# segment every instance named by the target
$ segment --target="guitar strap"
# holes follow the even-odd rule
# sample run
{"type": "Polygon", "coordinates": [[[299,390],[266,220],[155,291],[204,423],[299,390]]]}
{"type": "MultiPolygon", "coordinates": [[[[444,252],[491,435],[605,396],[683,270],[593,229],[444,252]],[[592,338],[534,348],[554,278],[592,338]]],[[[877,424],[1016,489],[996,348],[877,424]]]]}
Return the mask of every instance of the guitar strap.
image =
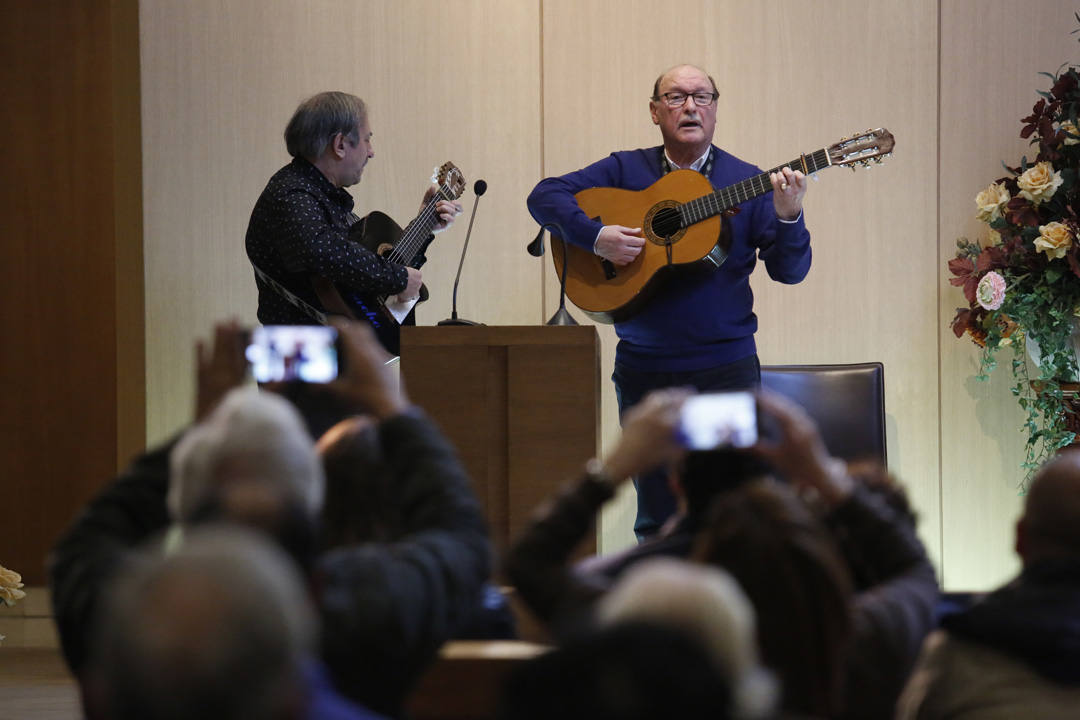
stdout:
{"type": "Polygon", "coordinates": [[[288,302],[322,325],[326,325],[328,316],[323,312],[313,306],[282,285],[266,273],[252,262],[252,266],[259,279],[288,302]]]}
{"type": "MultiPolygon", "coordinates": [[[[321,325],[327,325],[328,314],[318,309],[289,290],[252,262],[252,266],[256,274],[261,281],[293,306],[297,308],[321,325]]],[[[348,211],[344,217],[345,227],[350,227],[362,219],[352,211],[348,211]]]]}

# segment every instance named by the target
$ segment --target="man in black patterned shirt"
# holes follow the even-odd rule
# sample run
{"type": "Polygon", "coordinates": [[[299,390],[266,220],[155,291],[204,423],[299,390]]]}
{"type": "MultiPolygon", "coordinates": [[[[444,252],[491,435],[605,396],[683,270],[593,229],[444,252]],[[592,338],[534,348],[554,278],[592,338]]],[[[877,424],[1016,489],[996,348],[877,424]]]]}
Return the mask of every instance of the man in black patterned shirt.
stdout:
{"type": "MultiPolygon", "coordinates": [[[[313,285],[316,277],[364,294],[395,295],[405,303],[418,297],[422,278],[419,270],[389,261],[348,239],[348,229],[356,220],[353,197],[343,188],[359,183],[366,163],[374,155],[365,103],[360,98],[343,92],[323,92],[307,99],[298,107],[285,131],[286,148],[294,160],[274,174],[254,206],[246,236],[246,253],[255,267],[258,292],[258,320],[264,324],[310,324],[316,320],[259,276],[260,270],[301,300],[321,312],[350,314],[343,304],[333,306],[317,293],[313,285]]],[[[460,203],[442,200],[435,205],[439,218],[435,232],[447,228],[461,211],[460,203]]],[[[424,196],[425,204],[437,189],[431,186],[424,196]]]]}

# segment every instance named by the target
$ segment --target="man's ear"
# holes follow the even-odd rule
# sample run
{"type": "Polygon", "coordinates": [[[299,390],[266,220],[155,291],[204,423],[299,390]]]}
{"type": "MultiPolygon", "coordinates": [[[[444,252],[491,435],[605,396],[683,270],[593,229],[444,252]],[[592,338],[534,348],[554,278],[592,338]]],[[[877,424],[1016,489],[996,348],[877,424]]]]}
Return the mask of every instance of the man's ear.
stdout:
{"type": "Polygon", "coordinates": [[[659,119],[657,111],[657,105],[656,101],[650,100],[649,103],[650,114],[654,124],[659,124],[659,119]]]}
{"type": "Polygon", "coordinates": [[[337,158],[341,159],[345,157],[347,139],[344,134],[339,132],[334,135],[331,140],[331,148],[333,153],[337,158]]]}

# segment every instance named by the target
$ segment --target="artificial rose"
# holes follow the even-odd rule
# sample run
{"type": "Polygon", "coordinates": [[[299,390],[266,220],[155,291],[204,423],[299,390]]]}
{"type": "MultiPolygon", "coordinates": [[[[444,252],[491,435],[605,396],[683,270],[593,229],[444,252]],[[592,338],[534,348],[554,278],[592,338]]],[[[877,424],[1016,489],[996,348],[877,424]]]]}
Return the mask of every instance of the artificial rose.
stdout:
{"type": "Polygon", "coordinates": [[[977,219],[989,223],[1002,217],[1002,209],[1009,201],[1011,197],[1004,184],[993,183],[986,189],[977,194],[975,201],[978,208],[977,219]]]}
{"type": "Polygon", "coordinates": [[[15,601],[25,597],[25,592],[19,589],[23,587],[20,574],[0,566],[0,599],[9,606],[14,605],[15,601]]]}
{"type": "Polygon", "coordinates": [[[1045,252],[1048,259],[1059,259],[1065,256],[1066,252],[1072,247],[1073,241],[1072,234],[1067,226],[1058,222],[1052,222],[1046,225],[1039,226],[1040,236],[1034,240],[1034,244],[1037,251],[1045,252]]]}
{"type": "Polygon", "coordinates": [[[1043,161],[1030,168],[1017,179],[1021,196],[1036,204],[1041,203],[1051,198],[1064,181],[1059,172],[1055,172],[1050,162],[1043,161]]]}
{"type": "Polygon", "coordinates": [[[991,270],[983,276],[976,289],[976,298],[979,305],[987,310],[996,310],[1001,307],[1005,296],[1006,284],[1001,275],[991,270]]]}

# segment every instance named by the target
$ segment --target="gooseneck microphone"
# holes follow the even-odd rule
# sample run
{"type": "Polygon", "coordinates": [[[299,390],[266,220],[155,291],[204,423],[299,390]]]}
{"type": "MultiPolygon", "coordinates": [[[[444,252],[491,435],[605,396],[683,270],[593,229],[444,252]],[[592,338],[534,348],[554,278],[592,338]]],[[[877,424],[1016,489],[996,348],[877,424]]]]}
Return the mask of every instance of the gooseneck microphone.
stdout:
{"type": "Polygon", "coordinates": [[[543,235],[545,231],[553,230],[558,232],[558,236],[563,244],[564,251],[563,256],[563,265],[560,280],[560,292],[559,307],[555,314],[547,321],[546,325],[578,325],[577,321],[569,313],[566,308],[566,274],[570,256],[565,232],[559,224],[554,222],[542,224],[536,237],[527,246],[527,252],[534,257],[541,257],[544,253],[543,235]]]}
{"type": "Polygon", "coordinates": [[[458,318],[456,304],[458,288],[464,260],[472,230],[479,198],[486,192],[487,184],[483,179],[478,179],[474,184],[473,189],[475,197],[468,227],[452,291],[452,313],[450,318],[438,322],[437,325],[482,325],[483,323],[458,318]]]}

